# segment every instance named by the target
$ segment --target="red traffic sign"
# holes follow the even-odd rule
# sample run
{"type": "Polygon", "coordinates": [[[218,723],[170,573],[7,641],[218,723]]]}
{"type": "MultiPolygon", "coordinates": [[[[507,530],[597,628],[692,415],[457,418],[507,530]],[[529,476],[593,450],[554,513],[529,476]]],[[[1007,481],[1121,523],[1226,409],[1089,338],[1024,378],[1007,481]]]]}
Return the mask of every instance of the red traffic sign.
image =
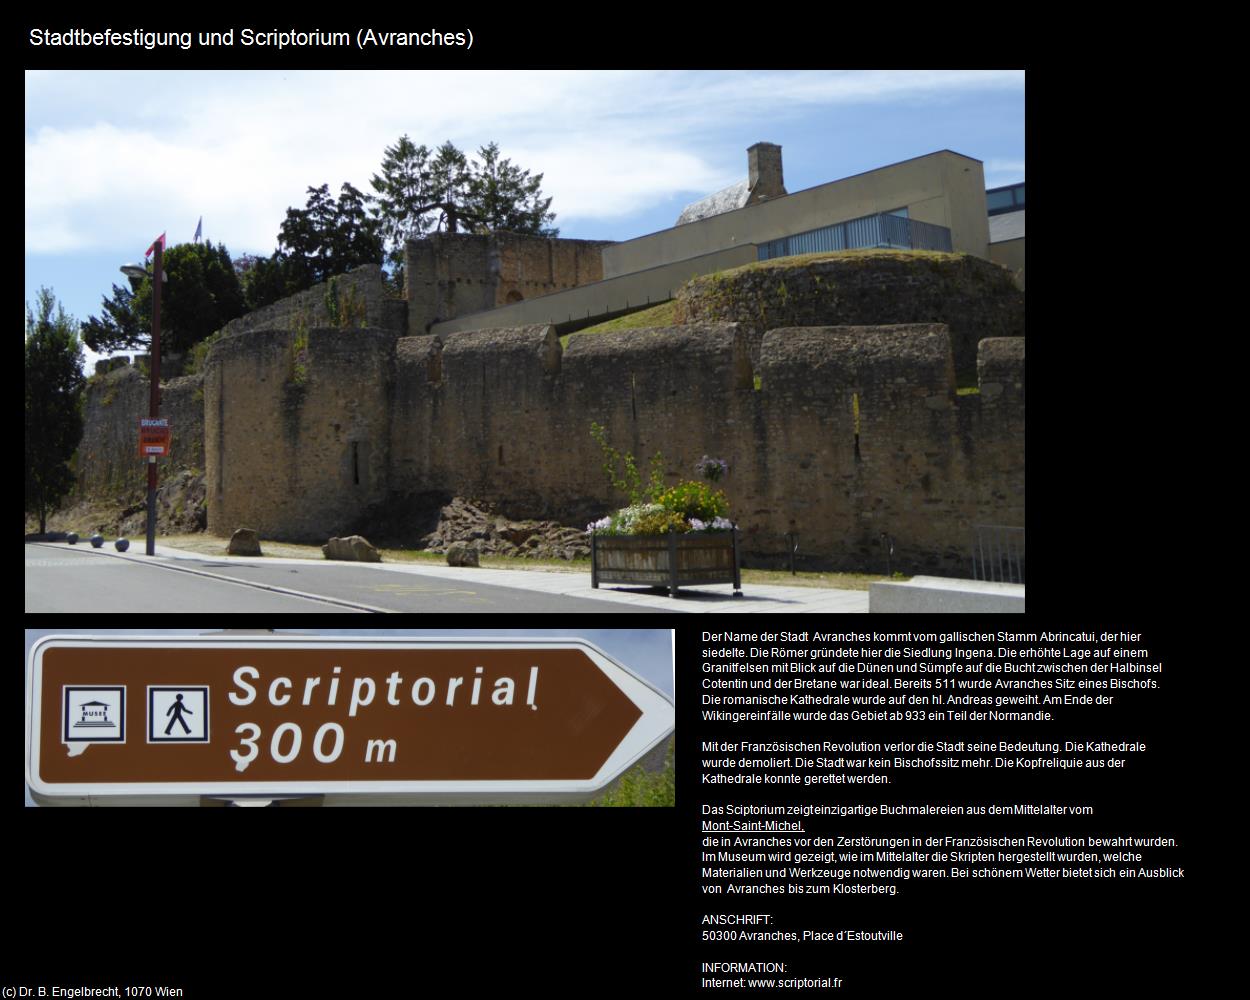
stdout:
{"type": "Polygon", "coordinates": [[[158,456],[163,457],[168,456],[170,452],[171,430],[168,418],[140,418],[139,425],[139,452],[142,457],[158,456]]]}
{"type": "Polygon", "coordinates": [[[405,640],[304,637],[62,637],[47,637],[33,645],[27,666],[27,784],[42,804],[191,802],[201,797],[328,796],[336,799],[474,803],[567,801],[592,798],[673,732],[673,704],[653,686],[585,640],[405,640]]]}

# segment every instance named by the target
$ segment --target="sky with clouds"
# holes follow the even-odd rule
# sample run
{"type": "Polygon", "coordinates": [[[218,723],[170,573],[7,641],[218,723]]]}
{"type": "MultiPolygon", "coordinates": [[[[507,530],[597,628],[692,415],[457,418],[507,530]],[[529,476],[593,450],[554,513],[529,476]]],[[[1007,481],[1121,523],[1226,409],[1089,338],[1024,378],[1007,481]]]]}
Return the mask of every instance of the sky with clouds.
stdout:
{"type": "Polygon", "coordinates": [[[448,139],[467,152],[497,141],[504,157],[542,177],[563,237],[624,240],[671,226],[684,205],[746,176],[746,148],[759,140],[782,144],[786,186],[792,192],[946,147],[984,161],[987,187],[1024,180],[1024,71],[255,71],[35,71],[25,73],[25,298],[33,304],[38,287],[50,286],[73,317],[97,314],[123,263],[139,259],[155,237],[166,230],[168,245],[190,241],[202,216],[205,238],[224,243],[232,253],[272,254],[287,207],[305,205],[307,188],[327,183],[335,194],[345,181],[366,192],[387,148],[403,134],[432,147],[448,139]]]}
{"type": "MultiPolygon", "coordinates": [[[[517,629],[279,629],[278,632],[330,636],[413,638],[462,638],[466,637],[547,639],[556,638],[584,638],[592,643],[672,699],[674,690],[674,652],[672,631],[668,629],[587,629],[565,628],[517,629]]],[[[81,634],[114,637],[144,635],[202,635],[214,629],[67,629],[25,629],[25,650],[27,659],[34,643],[43,636],[81,634]]],[[[26,806],[35,806],[28,789],[24,786],[26,806]]]]}

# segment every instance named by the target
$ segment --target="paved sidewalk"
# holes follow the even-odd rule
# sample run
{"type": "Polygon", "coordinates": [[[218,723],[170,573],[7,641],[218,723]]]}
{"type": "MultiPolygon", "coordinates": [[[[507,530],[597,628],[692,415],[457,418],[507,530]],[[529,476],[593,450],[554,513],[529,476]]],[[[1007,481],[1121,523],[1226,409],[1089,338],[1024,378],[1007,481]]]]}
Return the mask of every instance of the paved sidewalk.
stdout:
{"type": "MultiPolygon", "coordinates": [[[[356,567],[368,567],[379,572],[409,575],[455,581],[461,584],[473,582],[534,592],[615,602],[661,612],[690,613],[868,613],[869,592],[793,586],[743,584],[743,597],[734,598],[729,584],[682,589],[675,600],[662,591],[604,585],[597,589],[591,588],[589,570],[581,573],[551,572],[486,568],[463,568],[405,563],[336,563],[356,567]]],[[[157,544],[156,555],[171,560],[210,560],[216,565],[235,563],[287,564],[307,567],[329,564],[312,560],[212,555],[179,550],[157,544]]],[[[229,576],[229,566],[221,566],[221,575],[229,576]]]]}

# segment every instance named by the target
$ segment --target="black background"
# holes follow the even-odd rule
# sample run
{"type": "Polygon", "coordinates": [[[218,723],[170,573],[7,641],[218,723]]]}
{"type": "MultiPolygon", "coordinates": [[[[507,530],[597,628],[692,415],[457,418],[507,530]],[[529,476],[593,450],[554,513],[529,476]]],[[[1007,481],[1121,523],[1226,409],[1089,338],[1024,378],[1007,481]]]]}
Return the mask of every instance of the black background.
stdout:
{"type": "MultiPolygon", "coordinates": [[[[183,985],[187,996],[369,995],[382,989],[628,994],[657,989],[685,996],[697,991],[702,960],[791,960],[800,975],[840,974],[859,996],[893,996],[918,987],[973,996],[1100,993],[1158,995],[1198,983],[1208,966],[1200,956],[1212,844],[1199,811],[1208,808],[1206,775],[1221,765],[1190,750],[1188,741],[1218,739],[1221,724],[1213,714],[1224,663],[1207,655],[1204,631],[1218,627],[1187,611],[1207,537],[1182,438],[1191,425],[1176,347],[1178,317],[1162,298],[1150,249],[1129,210],[1110,229],[1095,194],[1111,180],[1129,205],[1168,170],[1171,153],[1139,145],[1151,128],[1150,78],[1085,56],[1078,41],[1067,40],[1062,60],[1022,57],[1020,32],[1003,23],[1003,35],[983,26],[959,47],[928,36],[925,51],[895,53],[898,65],[985,65],[996,40],[1011,38],[1011,65],[1027,64],[1031,219],[1029,319],[1033,393],[1028,432],[1029,526],[1034,555],[1028,614],[1008,626],[1021,631],[1134,630],[1165,664],[1165,691],[1106,725],[1079,726],[1084,736],[1146,740],[1156,750],[1113,781],[1029,774],[1029,783],[1062,782],[1063,798],[1095,800],[1099,831],[1176,835],[1187,879],[1173,882],[987,882],[907,886],[906,902],[818,896],[807,902],[811,926],[826,926],[829,906],[853,923],[903,928],[905,945],[860,945],[820,962],[815,947],[713,948],[700,943],[702,913],[732,908],[700,895],[699,739],[745,737],[749,727],[700,724],[697,685],[701,630],[867,628],[869,620],[827,617],[654,616],[648,627],[680,627],[676,668],[678,803],[677,809],[85,810],[27,809],[13,817],[18,829],[7,984],[156,984],[183,985]]],[[[529,16],[475,25],[475,50],[370,55],[372,67],[846,67],[847,40],[881,32],[840,14],[836,32],[668,13],[555,26],[529,16]]],[[[23,66],[203,67],[208,56],[35,52],[24,44],[23,66]]],[[[320,53],[236,53],[238,67],[351,66],[320,53]]],[[[1002,619],[894,617],[890,630],[1000,628],[1002,619]]],[[[745,897],[737,912],[799,912],[797,898],[745,897]]],[[[143,617],[135,625],[228,628],[257,622],[143,617]]],[[[27,627],[89,627],[92,618],[27,617],[27,627]]],[[[816,734],[760,724],[749,735],[793,739],[816,734]]],[[[536,623],[474,617],[463,624],[504,628],[536,623]]],[[[330,30],[325,20],[274,17],[264,20],[330,30]]],[[[821,738],[886,738],[847,726],[821,738]]],[[[1002,728],[998,738],[1041,739],[1040,730],[1002,728]]],[[[611,619],[558,617],[559,626],[612,624],[611,619]]],[[[311,627],[302,620],[263,622],[264,627],[311,627]]],[[[154,17],[126,18],[159,29],[154,17]]]]}
{"type": "MultiPolygon", "coordinates": [[[[1191,930],[1193,816],[1200,797],[1193,777],[1204,769],[1191,750],[1189,689],[1184,676],[1186,657],[1166,637],[1147,629],[1141,643],[1166,664],[1159,691],[1117,692],[1113,706],[1053,707],[1054,721],[1043,723],[702,723],[700,739],[742,740],[1015,741],[1143,741],[1149,749],[1128,755],[1128,767],[1117,771],[893,770],[890,785],[804,788],[800,786],[704,786],[703,797],[712,802],[980,803],[1035,801],[1082,802],[1094,806],[1092,817],[811,817],[801,821],[808,835],[1009,834],[1175,837],[1179,849],[1143,849],[1143,862],[1113,867],[1184,867],[1185,880],[1021,879],[907,880],[898,896],[704,896],[690,912],[773,913],[777,922],[766,929],[894,929],[904,932],[903,942],[843,944],[703,944],[699,953],[705,961],[787,961],[787,975],[842,975],[847,996],[893,995],[894,990],[954,988],[968,995],[1062,994],[1077,988],[1155,992],[1182,986],[1193,971],[1182,944],[1191,930]]],[[[871,628],[952,629],[950,618],[912,616],[900,627],[895,617],[871,619],[871,628]]],[[[698,644],[692,635],[679,704],[697,700],[698,644]]],[[[958,629],[1022,629],[1016,618],[960,616],[958,629]]],[[[687,743],[680,788],[698,787],[696,749],[687,743]]],[[[857,620],[842,619],[840,628],[858,629],[857,620]]]]}
{"type": "Polygon", "coordinates": [[[1202,711],[1186,674],[1200,668],[1183,640],[1146,626],[1144,642],[1165,665],[1161,691],[1120,695],[1115,710],[1061,709],[1056,724],[888,729],[885,724],[706,724],[699,721],[701,629],[876,628],[1127,628],[1125,621],[1045,621],[1032,614],[1021,619],[878,619],[700,616],[694,627],[679,626],[677,649],[677,809],[520,808],[189,810],[24,810],[20,897],[27,920],[19,966],[25,981],[183,985],[189,996],[220,996],[247,981],[278,989],[376,989],[411,985],[476,991],[601,989],[613,994],[660,988],[686,995],[698,989],[703,961],[785,961],[788,975],[842,976],[844,995],[887,996],[916,989],[954,989],[967,996],[1084,994],[1093,990],[1158,995],[1191,985],[1204,970],[1195,963],[1208,844],[1198,821],[1206,762],[1188,745],[1196,730],[1185,722],[1202,711]],[[702,801],[1046,800],[1093,803],[1094,818],[843,819],[816,817],[803,821],[810,832],[1138,834],[1174,836],[1181,849],[1147,854],[1140,867],[1183,866],[1185,880],[908,881],[901,896],[704,896],[700,890],[702,801]],[[888,793],[699,786],[700,740],[815,739],[1142,739],[1151,747],[1119,772],[905,772],[888,793]],[[846,945],[704,944],[702,916],[714,912],[775,914],[774,929],[845,927],[900,929],[905,942],[846,945]]]}

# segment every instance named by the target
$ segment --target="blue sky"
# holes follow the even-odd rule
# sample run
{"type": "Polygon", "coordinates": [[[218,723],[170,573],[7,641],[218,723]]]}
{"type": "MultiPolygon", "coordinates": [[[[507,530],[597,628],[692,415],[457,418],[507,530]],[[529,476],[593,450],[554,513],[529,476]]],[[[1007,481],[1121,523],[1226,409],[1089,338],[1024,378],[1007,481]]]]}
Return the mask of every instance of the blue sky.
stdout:
{"type": "MultiPolygon", "coordinates": [[[[667,629],[587,629],[555,628],[529,629],[278,629],[283,632],[331,636],[374,636],[419,638],[480,636],[494,638],[585,638],[672,698],[674,689],[672,632],[667,629]]],[[[27,657],[34,642],[44,635],[82,634],[108,636],[160,635],[202,635],[214,629],[65,629],[25,629],[25,649],[27,657]]],[[[26,806],[35,805],[24,785],[26,806]]]]}
{"type": "Polygon", "coordinates": [[[232,253],[271,254],[287,206],[304,206],[308,186],[352,184],[366,192],[387,147],[404,134],[431,147],[449,139],[468,152],[494,140],[515,163],[543,176],[563,237],[624,240],[671,226],[684,205],[746,176],[746,148],[759,140],[782,144],[786,186],[792,192],[943,148],[981,159],[989,187],[1024,180],[1024,71],[343,71],[176,72],[39,70],[25,78],[25,299],[33,304],[38,287],[48,285],[76,319],[97,313],[122,264],[137,259],[163,230],[170,245],[191,240],[201,215],[206,239],[225,243],[232,253]]]}

